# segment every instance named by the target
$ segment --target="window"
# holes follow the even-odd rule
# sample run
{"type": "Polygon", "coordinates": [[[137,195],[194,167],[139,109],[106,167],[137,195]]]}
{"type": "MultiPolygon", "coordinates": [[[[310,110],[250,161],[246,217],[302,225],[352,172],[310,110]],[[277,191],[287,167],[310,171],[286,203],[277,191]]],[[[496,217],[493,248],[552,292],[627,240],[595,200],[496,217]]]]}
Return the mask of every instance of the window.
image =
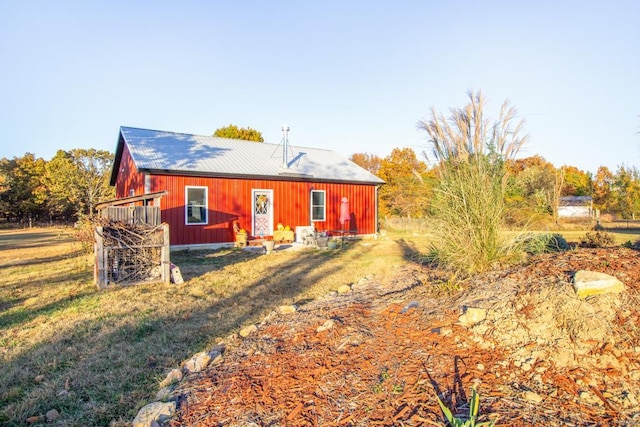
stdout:
{"type": "Polygon", "coordinates": [[[147,173],[144,176],[144,180],[145,194],[149,194],[151,191],[151,175],[147,173]]]}
{"type": "Polygon", "coordinates": [[[186,211],[185,213],[186,217],[186,224],[207,224],[207,187],[186,187],[186,195],[185,193],[186,201],[185,205],[186,211]]]}
{"type": "Polygon", "coordinates": [[[326,204],[325,191],[315,191],[311,190],[311,221],[325,221],[326,217],[326,204]]]}

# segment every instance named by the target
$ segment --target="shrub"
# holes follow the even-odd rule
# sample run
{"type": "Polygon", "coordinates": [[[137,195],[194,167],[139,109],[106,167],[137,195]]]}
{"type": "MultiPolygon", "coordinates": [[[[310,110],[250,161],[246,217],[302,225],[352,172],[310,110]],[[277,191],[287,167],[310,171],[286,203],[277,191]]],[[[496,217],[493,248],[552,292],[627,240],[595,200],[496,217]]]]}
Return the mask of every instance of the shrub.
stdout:
{"type": "Polygon", "coordinates": [[[431,254],[437,257],[434,261],[462,272],[473,273],[485,270],[513,256],[513,247],[503,237],[501,232],[505,225],[506,215],[505,196],[507,183],[505,161],[514,157],[527,137],[518,137],[523,121],[512,126],[517,111],[505,102],[502,106],[498,120],[491,124],[484,116],[485,97],[480,93],[469,92],[470,103],[464,107],[451,110],[451,117],[446,118],[432,110],[432,119],[419,122],[418,127],[426,131],[429,137],[439,179],[431,201],[433,215],[432,219],[435,226],[431,254]]]}
{"type": "Polygon", "coordinates": [[[609,233],[605,231],[596,231],[594,232],[587,232],[581,240],[579,244],[580,247],[591,248],[600,248],[615,245],[615,238],[609,233]]]}
{"type": "Polygon", "coordinates": [[[640,239],[634,242],[630,240],[627,241],[622,244],[623,247],[630,249],[640,250],[640,239]]]}
{"type": "Polygon", "coordinates": [[[569,250],[570,247],[566,240],[562,235],[555,233],[531,233],[520,236],[516,241],[516,245],[520,247],[525,252],[532,255],[544,253],[559,252],[569,250]]]}

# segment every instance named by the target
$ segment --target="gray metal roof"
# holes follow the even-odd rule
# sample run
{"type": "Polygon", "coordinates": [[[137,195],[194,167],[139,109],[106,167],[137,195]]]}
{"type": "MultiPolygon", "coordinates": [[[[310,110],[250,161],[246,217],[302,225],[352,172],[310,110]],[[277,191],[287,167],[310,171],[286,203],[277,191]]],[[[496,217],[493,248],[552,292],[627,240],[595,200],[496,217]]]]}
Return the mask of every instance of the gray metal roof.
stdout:
{"type": "MultiPolygon", "coordinates": [[[[266,177],[282,179],[354,182],[381,184],[385,182],[349,160],[330,150],[310,148],[289,145],[287,167],[283,161],[283,144],[260,143],[209,136],[203,136],[127,127],[121,127],[119,145],[123,141],[129,149],[136,167],[142,171],[197,175],[252,177],[266,177]]],[[[116,155],[121,155],[123,148],[119,146],[116,155]]]]}

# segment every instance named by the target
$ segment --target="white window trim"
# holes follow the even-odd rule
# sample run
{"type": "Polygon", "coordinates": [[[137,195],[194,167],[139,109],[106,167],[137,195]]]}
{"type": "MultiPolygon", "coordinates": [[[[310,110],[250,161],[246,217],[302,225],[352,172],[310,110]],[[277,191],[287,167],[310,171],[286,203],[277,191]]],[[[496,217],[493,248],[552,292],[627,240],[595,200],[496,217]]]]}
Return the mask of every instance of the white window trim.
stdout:
{"type": "Polygon", "coordinates": [[[311,190],[310,197],[310,216],[311,222],[326,222],[327,203],[326,190],[311,190]],[[313,195],[315,193],[322,193],[324,194],[323,201],[324,199],[324,204],[322,205],[323,209],[323,218],[321,219],[314,219],[314,217],[313,212],[314,214],[313,195]]]}
{"type": "Polygon", "coordinates": [[[185,204],[185,225],[191,226],[192,225],[204,225],[208,224],[208,187],[204,186],[185,186],[185,192],[184,196],[185,204]],[[189,208],[188,203],[188,193],[190,189],[204,189],[204,193],[205,197],[204,204],[205,209],[204,218],[203,222],[194,223],[196,222],[189,222],[188,209],[189,208]]]}

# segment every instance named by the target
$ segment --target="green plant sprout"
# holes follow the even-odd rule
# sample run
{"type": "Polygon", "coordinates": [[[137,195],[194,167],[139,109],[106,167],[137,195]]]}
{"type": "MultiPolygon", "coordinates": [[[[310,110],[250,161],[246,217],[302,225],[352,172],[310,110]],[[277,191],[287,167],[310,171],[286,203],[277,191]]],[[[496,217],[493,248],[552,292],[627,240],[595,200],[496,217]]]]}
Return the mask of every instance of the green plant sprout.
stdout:
{"type": "Polygon", "coordinates": [[[452,411],[448,409],[436,394],[436,398],[445,417],[451,427],[483,427],[487,426],[492,427],[496,424],[497,418],[491,421],[477,422],[479,407],[479,396],[475,387],[472,387],[472,395],[469,404],[469,419],[461,419],[453,415],[452,411]]]}

